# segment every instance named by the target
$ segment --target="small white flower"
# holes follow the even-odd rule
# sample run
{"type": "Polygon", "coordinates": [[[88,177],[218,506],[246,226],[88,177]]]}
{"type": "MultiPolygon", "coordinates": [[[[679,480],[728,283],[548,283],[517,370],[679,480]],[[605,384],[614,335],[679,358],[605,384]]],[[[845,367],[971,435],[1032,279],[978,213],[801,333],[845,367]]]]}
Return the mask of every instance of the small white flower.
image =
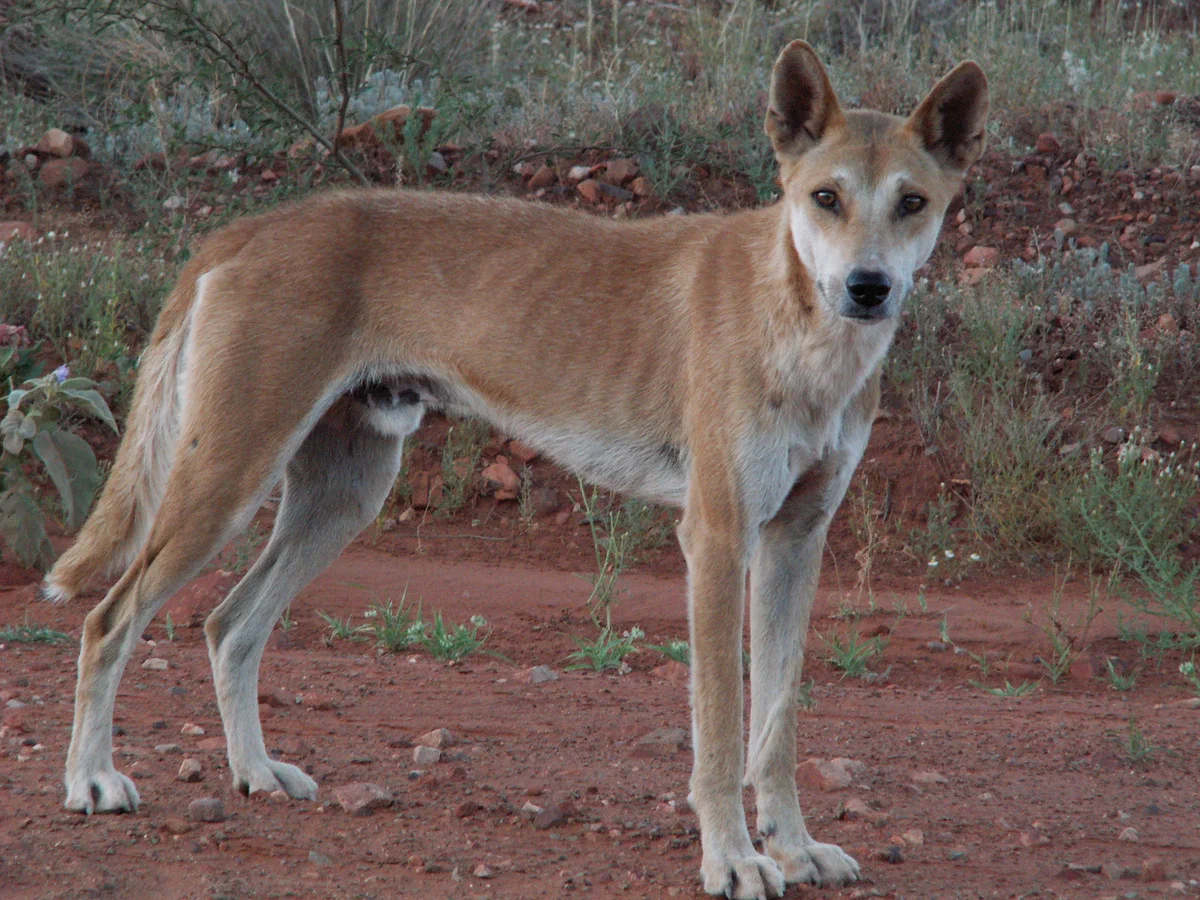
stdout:
{"type": "Polygon", "coordinates": [[[976,553],[972,553],[969,557],[970,561],[975,562],[979,562],[982,558],[980,554],[976,553]]]}
{"type": "Polygon", "coordinates": [[[956,554],[951,550],[948,549],[943,551],[946,559],[954,559],[956,554]]]}
{"type": "Polygon", "coordinates": [[[931,559],[927,564],[929,568],[936,568],[939,564],[937,559],[931,559]]]}

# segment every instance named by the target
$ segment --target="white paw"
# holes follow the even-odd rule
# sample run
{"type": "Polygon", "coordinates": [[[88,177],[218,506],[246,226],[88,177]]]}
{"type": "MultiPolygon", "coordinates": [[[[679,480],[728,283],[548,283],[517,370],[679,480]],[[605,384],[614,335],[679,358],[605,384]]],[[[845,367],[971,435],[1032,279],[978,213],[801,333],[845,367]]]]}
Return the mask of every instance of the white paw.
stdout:
{"type": "Polygon", "coordinates": [[[296,766],[264,757],[250,765],[234,767],[234,787],[246,795],[262,791],[269,793],[282,789],[293,799],[316,800],[318,784],[308,775],[296,766]]]}
{"type": "Polygon", "coordinates": [[[132,780],[110,766],[89,775],[67,775],[66,784],[68,793],[65,805],[67,809],[88,814],[104,812],[135,812],[141,800],[132,780]]]}
{"type": "Polygon", "coordinates": [[[820,886],[837,887],[857,881],[860,876],[860,865],[837,845],[813,842],[786,841],[772,834],[765,842],[766,851],[778,864],[787,883],[808,883],[820,886]]]}
{"type": "Polygon", "coordinates": [[[774,860],[767,856],[754,852],[752,848],[742,852],[705,852],[701,867],[701,873],[706,893],[736,900],[766,900],[782,897],[785,889],[784,875],[774,860]]]}

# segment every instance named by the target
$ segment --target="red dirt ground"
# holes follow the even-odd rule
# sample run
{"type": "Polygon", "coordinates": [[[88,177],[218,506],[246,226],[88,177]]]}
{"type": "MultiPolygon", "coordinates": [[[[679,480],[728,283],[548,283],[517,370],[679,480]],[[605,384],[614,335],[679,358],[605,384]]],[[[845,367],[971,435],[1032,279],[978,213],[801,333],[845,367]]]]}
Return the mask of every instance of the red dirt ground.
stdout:
{"type": "MultiPolygon", "coordinates": [[[[0,773],[0,898],[485,897],[699,897],[697,823],[684,802],[692,753],[686,749],[649,754],[635,742],[658,727],[688,725],[686,686],[652,671],[662,657],[644,650],[626,676],[561,671],[573,634],[588,634],[586,529],[574,523],[490,542],[432,535],[471,533],[470,523],[427,523],[421,544],[404,532],[364,534],[293,606],[294,628],[275,632],[262,666],[262,685],[299,699],[287,706],[262,705],[268,749],[309,769],[322,787],[318,804],[236,795],[228,781],[200,621],[234,579],[214,571],[171,603],[177,636],[168,642],[161,616],[134,655],[117,703],[116,763],[137,780],[145,805],[134,815],[84,817],[63,811],[61,780],[71,721],[75,645],[10,644],[0,650],[0,698],[28,705],[5,710],[0,773]],[[486,654],[446,667],[425,654],[376,654],[366,643],[327,642],[318,609],[344,617],[405,593],[456,622],[481,613],[493,629],[486,654]],[[350,817],[331,800],[335,788],[353,782],[375,782],[394,794],[395,804],[366,818],[350,817]],[[459,739],[425,774],[414,774],[412,739],[437,726],[459,739]],[[540,806],[569,802],[567,821],[541,830],[519,813],[528,800],[540,806]],[[221,797],[228,818],[217,824],[186,823],[190,800],[221,797]],[[183,755],[154,751],[169,742],[203,763],[202,781],[187,785],[174,778],[183,755]],[[521,682],[522,670],[537,663],[555,667],[561,678],[541,686],[521,682]],[[140,668],[151,655],[169,660],[166,672],[140,668]],[[180,734],[186,721],[204,727],[204,738],[180,734]],[[579,542],[549,540],[551,530],[579,536],[579,542]]],[[[981,676],[966,655],[931,650],[945,613],[955,641],[998,660],[991,683],[1038,678],[1045,638],[1023,613],[1042,607],[1053,580],[1016,572],[926,590],[927,614],[920,614],[916,579],[886,575],[874,585],[878,610],[858,622],[865,633],[890,633],[880,684],[840,678],[811,637],[814,710],[800,715],[801,756],[852,757],[867,767],[849,788],[830,792],[801,788],[810,829],[819,839],[840,843],[863,863],[866,883],[842,890],[789,889],[788,897],[1103,897],[1200,896],[1198,723],[1172,663],[1141,663],[1103,615],[1090,648],[1058,687],[1046,682],[1021,700],[991,696],[970,683],[981,676]],[[1120,695],[1094,676],[1109,654],[1141,673],[1135,691],[1120,695]],[[1132,716],[1156,748],[1145,763],[1132,764],[1121,747],[1132,716]],[[839,807],[854,797],[870,805],[867,819],[838,819],[839,807]],[[934,770],[946,783],[919,784],[912,775],[934,770]],[[895,844],[903,861],[882,859],[895,844]],[[902,598],[910,614],[892,612],[902,598]]],[[[640,624],[653,642],[686,635],[682,561],[670,547],[628,577],[617,611],[620,627],[640,624]]],[[[90,599],[56,609],[34,599],[33,575],[8,567],[0,575],[0,623],[38,622],[77,635],[90,599]]],[[[848,627],[830,616],[852,591],[851,563],[830,555],[813,627],[824,635],[848,627]]],[[[1084,589],[1071,585],[1067,601],[1080,600],[1084,589]]]]}

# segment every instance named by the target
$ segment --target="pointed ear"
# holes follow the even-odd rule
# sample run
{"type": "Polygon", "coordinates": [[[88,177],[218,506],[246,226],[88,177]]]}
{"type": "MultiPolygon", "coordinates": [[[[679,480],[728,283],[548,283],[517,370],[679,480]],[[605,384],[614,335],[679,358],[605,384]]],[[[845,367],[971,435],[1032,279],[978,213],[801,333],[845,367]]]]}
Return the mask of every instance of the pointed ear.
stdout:
{"type": "Polygon", "coordinates": [[[973,61],[964,61],[938,82],[909,118],[906,126],[921,139],[926,149],[948,168],[963,172],[982,155],[985,147],[985,128],[989,106],[988,81],[982,69],[973,61]]]}
{"type": "Polygon", "coordinates": [[[795,40],[785,47],[773,67],[765,125],[765,131],[770,138],[777,157],[781,160],[786,156],[798,156],[817,143],[830,128],[842,124],[843,118],[836,97],[825,70],[812,47],[803,40],[795,40]]]}

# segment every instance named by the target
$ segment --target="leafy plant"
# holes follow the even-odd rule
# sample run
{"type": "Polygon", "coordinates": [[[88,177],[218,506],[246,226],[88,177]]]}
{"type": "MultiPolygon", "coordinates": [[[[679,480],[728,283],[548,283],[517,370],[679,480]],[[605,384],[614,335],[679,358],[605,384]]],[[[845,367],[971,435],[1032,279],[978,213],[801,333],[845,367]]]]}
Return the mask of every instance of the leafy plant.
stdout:
{"type": "Polygon", "coordinates": [[[417,642],[429,650],[436,659],[446,662],[455,662],[479,650],[486,641],[491,632],[479,636],[480,629],[488,626],[485,617],[477,615],[471,617],[469,626],[461,623],[447,627],[440,612],[435,614],[433,621],[417,642]]]}
{"type": "Polygon", "coordinates": [[[386,604],[372,603],[363,615],[368,621],[363,625],[355,630],[370,635],[375,639],[376,648],[388,652],[399,652],[412,646],[421,644],[426,634],[426,624],[423,622],[419,608],[414,614],[407,606],[405,595],[395,607],[389,599],[386,604]]]}
{"type": "Polygon", "coordinates": [[[279,625],[282,631],[289,631],[294,627],[296,623],[291,613],[291,605],[289,604],[282,612],[279,619],[279,625]]]}
{"type": "Polygon", "coordinates": [[[65,364],[48,375],[28,380],[7,395],[7,412],[0,424],[3,451],[0,455],[0,535],[25,566],[47,567],[55,557],[45,530],[44,514],[38,502],[41,490],[27,473],[30,462],[37,459],[59,495],[65,526],[72,531],[82,523],[102,480],[96,458],[86,441],[63,427],[67,410],[73,407],[104,422],[116,433],[117,425],[108,406],[93,380],[71,376],[65,364]]]}
{"type": "Polygon", "coordinates": [[[21,624],[16,626],[7,626],[0,630],[0,642],[7,643],[44,643],[51,644],[71,641],[70,636],[62,632],[43,626],[31,624],[26,613],[25,621],[21,624]]]}
{"type": "Polygon", "coordinates": [[[690,666],[690,646],[687,640],[675,639],[661,645],[646,644],[645,648],[662,654],[672,660],[690,666]]]}
{"type": "Polygon", "coordinates": [[[466,419],[451,426],[442,452],[441,463],[443,486],[442,496],[437,506],[437,514],[444,516],[452,515],[471,501],[478,489],[478,470],[484,447],[490,434],[490,428],[485,422],[475,419],[466,419]]]}
{"type": "Polygon", "coordinates": [[[1019,698],[1031,694],[1037,687],[1037,682],[1023,681],[1015,686],[1007,679],[1002,687],[991,687],[977,681],[969,682],[974,686],[994,696],[1009,698],[1019,698]]]}
{"type": "Polygon", "coordinates": [[[165,617],[165,630],[168,642],[174,642],[176,635],[176,628],[171,614],[168,610],[165,617]]]}
{"type": "Polygon", "coordinates": [[[1128,721],[1127,729],[1123,734],[1116,736],[1119,745],[1128,759],[1135,764],[1141,764],[1147,761],[1158,749],[1142,731],[1135,717],[1131,715],[1128,721]]]}
{"type": "Polygon", "coordinates": [[[317,615],[329,628],[329,634],[327,638],[327,643],[331,643],[334,639],[361,640],[360,634],[363,626],[356,626],[352,625],[353,614],[348,615],[345,619],[341,620],[334,616],[323,611],[318,611],[317,615]]]}
{"type": "Polygon", "coordinates": [[[596,572],[588,578],[592,584],[592,590],[586,602],[593,623],[607,632],[611,631],[611,609],[616,601],[619,579],[629,565],[633,543],[629,530],[622,528],[622,518],[619,511],[602,512],[599,508],[599,492],[594,489],[589,493],[580,479],[581,503],[590,531],[596,562],[596,572]]]}
{"type": "Polygon", "coordinates": [[[810,679],[802,682],[797,686],[797,704],[808,713],[816,708],[816,700],[812,692],[816,685],[815,681],[810,679]]]}
{"type": "Polygon", "coordinates": [[[821,636],[821,639],[831,653],[825,660],[844,673],[844,677],[862,678],[870,674],[870,664],[881,655],[887,645],[887,641],[881,636],[863,640],[857,629],[844,634],[831,637],[821,636]]]}
{"type": "Polygon", "coordinates": [[[597,672],[620,668],[626,656],[639,650],[635,643],[644,638],[645,633],[637,626],[619,635],[610,627],[603,628],[595,640],[590,641],[577,637],[571,638],[579,649],[570,654],[565,658],[575,661],[564,668],[569,671],[589,668],[597,672]]]}
{"type": "Polygon", "coordinates": [[[1105,660],[1107,677],[1110,688],[1122,692],[1126,692],[1131,690],[1135,687],[1137,679],[1137,672],[1131,672],[1125,675],[1118,672],[1111,658],[1105,660]]]}

